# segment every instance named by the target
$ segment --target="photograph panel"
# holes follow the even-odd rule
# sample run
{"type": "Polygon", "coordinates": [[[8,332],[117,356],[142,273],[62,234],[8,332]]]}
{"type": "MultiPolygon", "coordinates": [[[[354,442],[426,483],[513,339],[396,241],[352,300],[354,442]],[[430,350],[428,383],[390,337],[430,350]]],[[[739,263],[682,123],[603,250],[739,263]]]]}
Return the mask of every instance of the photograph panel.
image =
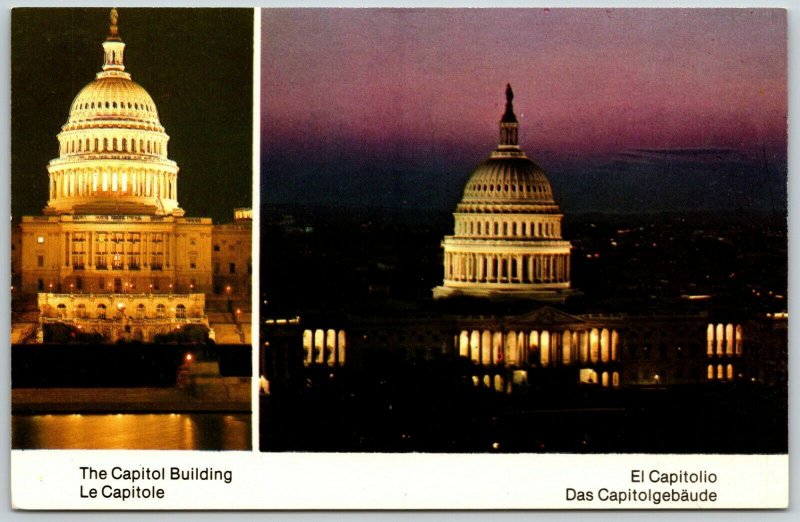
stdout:
{"type": "Polygon", "coordinates": [[[783,454],[787,452],[787,12],[776,9],[267,9],[262,11],[261,88],[261,450],[334,452],[783,454]]]}
{"type": "Polygon", "coordinates": [[[12,449],[169,449],[246,450],[251,448],[251,330],[253,11],[244,9],[21,9],[12,11],[12,285],[11,289],[12,449]]]}

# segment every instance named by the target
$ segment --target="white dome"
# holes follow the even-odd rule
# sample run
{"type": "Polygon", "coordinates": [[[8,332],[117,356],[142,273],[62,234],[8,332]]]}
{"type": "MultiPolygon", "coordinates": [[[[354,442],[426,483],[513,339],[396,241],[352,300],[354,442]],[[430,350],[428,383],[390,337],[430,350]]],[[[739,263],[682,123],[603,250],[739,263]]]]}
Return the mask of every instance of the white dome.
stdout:
{"type": "Polygon", "coordinates": [[[561,230],[562,214],[553,197],[551,186],[543,170],[526,156],[518,144],[518,124],[512,105],[513,93],[508,85],[506,110],[500,121],[500,142],[496,150],[473,171],[465,187],[462,199],[456,208],[454,234],[444,238],[444,284],[434,289],[434,298],[462,296],[536,299],[546,301],[563,301],[569,293],[571,243],[562,240],[561,230]]]}
{"type": "Polygon", "coordinates": [[[68,119],[58,136],[59,157],[49,161],[50,197],[43,213],[48,214],[119,214],[184,215],[177,201],[177,165],[168,158],[168,136],[160,122],[154,101],[144,88],[132,80],[124,65],[125,45],[119,37],[114,14],[108,38],[103,42],[104,54],[103,70],[79,92],[72,103],[68,119]]]}

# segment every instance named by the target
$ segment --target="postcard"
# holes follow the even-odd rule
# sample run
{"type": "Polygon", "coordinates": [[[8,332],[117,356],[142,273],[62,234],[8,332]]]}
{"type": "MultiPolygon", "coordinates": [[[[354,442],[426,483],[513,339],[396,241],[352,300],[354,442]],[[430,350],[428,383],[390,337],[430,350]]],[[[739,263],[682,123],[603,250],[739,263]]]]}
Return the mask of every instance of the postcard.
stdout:
{"type": "Polygon", "coordinates": [[[787,13],[780,9],[181,9],[14,9],[12,19],[12,499],[18,509],[689,509],[782,508],[788,507],[787,13]]]}

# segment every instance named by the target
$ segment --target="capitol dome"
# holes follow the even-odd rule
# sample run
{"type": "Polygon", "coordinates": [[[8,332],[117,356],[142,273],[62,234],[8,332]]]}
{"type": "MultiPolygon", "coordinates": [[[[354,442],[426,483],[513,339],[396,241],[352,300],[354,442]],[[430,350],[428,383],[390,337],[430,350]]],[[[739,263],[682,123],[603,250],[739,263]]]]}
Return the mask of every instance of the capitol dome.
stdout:
{"type": "Polygon", "coordinates": [[[102,76],[90,83],[79,92],[71,106],[67,126],[78,125],[106,120],[113,120],[117,122],[124,120],[131,122],[160,127],[160,123],[155,104],[151,97],[143,87],[128,78],[115,76],[102,76]]]}
{"type": "Polygon", "coordinates": [[[500,122],[500,138],[498,146],[473,172],[466,183],[462,199],[456,208],[454,235],[444,237],[444,284],[434,289],[434,298],[459,296],[528,298],[546,301],[563,301],[570,292],[570,243],[561,238],[562,213],[554,199],[551,187],[544,171],[524,154],[518,143],[518,121],[513,110],[513,92],[509,84],[506,89],[507,103],[500,122]]]}
{"type": "Polygon", "coordinates": [[[44,214],[101,214],[184,215],[177,201],[177,183],[178,165],[167,157],[169,137],[161,124],[154,101],[144,88],[132,80],[124,65],[125,45],[119,36],[116,10],[112,10],[109,34],[103,43],[104,65],[94,80],[83,88],[73,100],[67,121],[58,135],[59,157],[49,161],[50,195],[44,214]]]}
{"type": "Polygon", "coordinates": [[[505,203],[556,207],[549,182],[543,170],[526,156],[518,157],[496,156],[494,154],[475,169],[466,185],[462,200],[462,205],[473,205],[505,203]]]}

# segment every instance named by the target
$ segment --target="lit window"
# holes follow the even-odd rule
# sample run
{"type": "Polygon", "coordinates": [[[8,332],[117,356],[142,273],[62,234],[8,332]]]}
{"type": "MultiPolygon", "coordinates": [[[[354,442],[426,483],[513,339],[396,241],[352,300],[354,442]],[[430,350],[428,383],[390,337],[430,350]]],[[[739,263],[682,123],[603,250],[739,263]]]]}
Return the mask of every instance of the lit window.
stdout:
{"type": "Polygon", "coordinates": [[[44,243],[44,237],[42,236],[38,236],[37,239],[37,243],[42,244],[44,243]]]}

